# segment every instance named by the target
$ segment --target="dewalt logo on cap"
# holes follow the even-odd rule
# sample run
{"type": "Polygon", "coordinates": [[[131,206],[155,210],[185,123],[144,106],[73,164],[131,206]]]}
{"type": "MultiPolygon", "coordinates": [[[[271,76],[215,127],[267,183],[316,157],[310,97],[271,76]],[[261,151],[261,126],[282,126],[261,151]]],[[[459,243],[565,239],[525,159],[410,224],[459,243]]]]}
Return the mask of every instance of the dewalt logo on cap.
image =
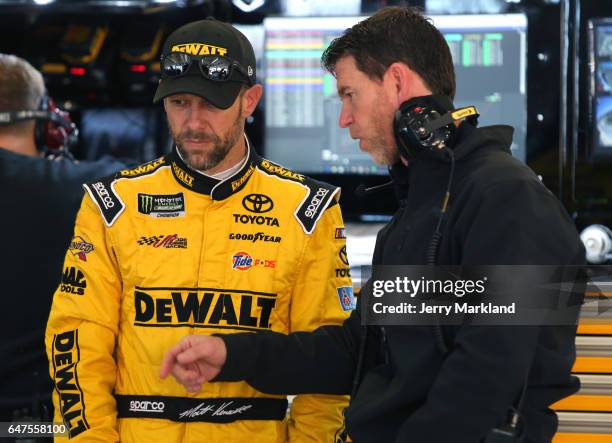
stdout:
{"type": "Polygon", "coordinates": [[[185,43],[183,44],[178,44],[171,47],[171,52],[183,52],[192,55],[202,56],[207,55],[212,55],[227,56],[227,48],[220,47],[201,43],[185,43]]]}

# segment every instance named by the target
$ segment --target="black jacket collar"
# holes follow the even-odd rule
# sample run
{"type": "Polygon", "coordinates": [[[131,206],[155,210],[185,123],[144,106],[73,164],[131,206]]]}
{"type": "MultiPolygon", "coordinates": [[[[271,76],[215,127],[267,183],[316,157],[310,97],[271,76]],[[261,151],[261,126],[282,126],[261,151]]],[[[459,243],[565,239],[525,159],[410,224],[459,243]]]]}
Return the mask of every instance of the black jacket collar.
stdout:
{"type": "Polygon", "coordinates": [[[204,175],[192,169],[186,165],[179,155],[175,146],[172,152],[168,154],[167,158],[174,177],[180,185],[195,192],[211,196],[212,200],[223,200],[244,187],[253,173],[256,165],[260,162],[261,158],[257,154],[252,147],[248,139],[245,134],[245,139],[247,147],[247,160],[240,170],[233,175],[224,180],[218,180],[204,175]]]}
{"type": "MultiPolygon", "coordinates": [[[[457,139],[453,151],[455,155],[455,161],[459,162],[463,159],[479,149],[501,150],[510,153],[510,146],[512,142],[513,128],[505,125],[497,125],[477,128],[468,123],[464,122],[459,127],[456,135],[457,139]]],[[[450,159],[446,156],[436,152],[432,153],[424,152],[421,155],[411,160],[407,167],[400,160],[390,168],[390,174],[397,194],[399,198],[405,194],[411,179],[411,174],[415,168],[421,170],[430,177],[429,181],[433,181],[439,172],[446,178],[447,170],[446,165],[450,164],[450,159]]]]}

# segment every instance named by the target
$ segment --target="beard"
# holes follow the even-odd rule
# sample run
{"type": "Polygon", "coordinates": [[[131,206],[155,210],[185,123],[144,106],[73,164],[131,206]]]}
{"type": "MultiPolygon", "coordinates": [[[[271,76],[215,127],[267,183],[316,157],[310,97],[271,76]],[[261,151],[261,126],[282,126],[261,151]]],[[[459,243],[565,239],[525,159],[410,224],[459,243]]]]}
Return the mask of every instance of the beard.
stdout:
{"type": "MultiPolygon", "coordinates": [[[[393,116],[381,113],[374,113],[372,120],[374,137],[369,141],[372,147],[370,154],[376,164],[381,165],[391,166],[399,160],[399,151],[395,143],[395,139],[388,137],[394,133],[389,130],[389,126],[393,124],[393,116]]],[[[377,109],[384,109],[383,97],[379,97],[374,106],[377,109]]]]}
{"type": "Polygon", "coordinates": [[[240,104],[236,118],[226,133],[221,136],[213,132],[195,131],[187,129],[180,133],[176,134],[168,123],[171,135],[182,158],[189,167],[195,170],[202,171],[206,171],[215,167],[224,160],[232,148],[238,141],[243,132],[242,125],[242,102],[240,104]],[[186,138],[199,142],[205,142],[211,144],[211,148],[205,149],[189,150],[184,147],[183,142],[186,138]]]}

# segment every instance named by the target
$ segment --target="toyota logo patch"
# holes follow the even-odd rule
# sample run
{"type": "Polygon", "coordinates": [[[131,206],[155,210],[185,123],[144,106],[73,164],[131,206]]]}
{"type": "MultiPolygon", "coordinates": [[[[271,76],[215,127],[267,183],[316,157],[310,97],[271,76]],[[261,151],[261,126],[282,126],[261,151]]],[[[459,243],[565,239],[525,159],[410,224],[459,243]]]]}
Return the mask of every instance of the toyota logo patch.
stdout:
{"type": "Polygon", "coordinates": [[[347,256],[346,246],[344,246],[340,249],[339,253],[339,257],[341,260],[345,265],[349,265],[349,262],[347,256]]]}
{"type": "Polygon", "coordinates": [[[264,213],[268,212],[273,209],[274,205],[272,199],[266,195],[260,194],[250,194],[243,197],[242,203],[244,208],[251,212],[258,213],[264,213]]]}

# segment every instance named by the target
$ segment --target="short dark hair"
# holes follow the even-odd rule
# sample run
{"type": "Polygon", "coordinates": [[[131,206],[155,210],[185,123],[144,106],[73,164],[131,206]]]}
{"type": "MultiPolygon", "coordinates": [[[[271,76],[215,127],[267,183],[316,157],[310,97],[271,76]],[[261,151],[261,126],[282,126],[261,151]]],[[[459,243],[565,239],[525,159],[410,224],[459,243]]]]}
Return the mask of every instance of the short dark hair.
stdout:
{"type": "Polygon", "coordinates": [[[0,77],[2,80],[0,83],[0,112],[5,112],[23,110],[33,110],[38,108],[41,100],[45,93],[44,81],[40,72],[33,67],[30,63],[23,59],[13,55],[5,54],[0,53],[0,77]]]}
{"type": "MultiPolygon", "coordinates": [[[[19,57],[8,54],[0,53],[0,112],[8,112],[24,110],[33,110],[38,109],[40,103],[45,93],[44,81],[41,73],[37,70],[27,61],[19,57]]],[[[33,121],[25,121],[7,125],[0,126],[0,130],[3,134],[10,133],[24,133],[29,130],[33,125],[33,121]]]]}
{"type": "Polygon", "coordinates": [[[336,62],[344,56],[351,55],[355,59],[358,69],[373,79],[381,80],[388,67],[394,62],[402,62],[419,75],[434,94],[448,96],[452,99],[455,94],[455,73],[451,53],[443,35],[419,9],[414,7],[395,7],[382,8],[370,17],[347,29],[342,36],[334,40],[323,54],[321,59],[323,67],[334,74],[336,62]]]}

